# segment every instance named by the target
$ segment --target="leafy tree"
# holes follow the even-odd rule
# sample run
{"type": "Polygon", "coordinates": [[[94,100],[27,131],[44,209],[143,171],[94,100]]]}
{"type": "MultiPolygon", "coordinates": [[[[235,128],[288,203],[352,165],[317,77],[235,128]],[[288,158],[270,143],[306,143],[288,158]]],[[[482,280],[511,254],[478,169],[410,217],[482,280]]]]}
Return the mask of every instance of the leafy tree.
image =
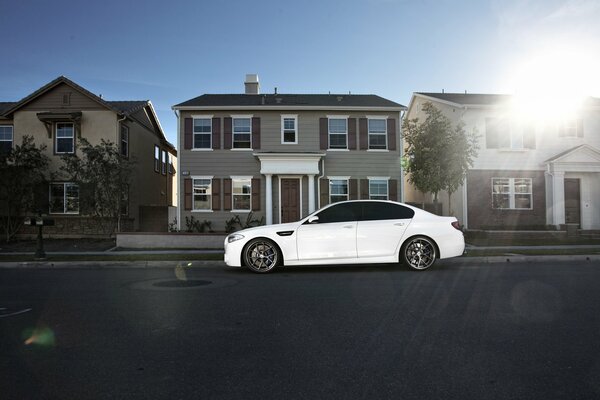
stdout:
{"type": "Polygon", "coordinates": [[[478,148],[478,137],[475,131],[467,133],[462,122],[453,127],[449,118],[445,116],[431,102],[427,102],[422,106],[426,117],[422,123],[418,118],[410,120],[406,119],[403,122],[403,133],[407,146],[406,154],[407,160],[406,171],[409,175],[409,181],[419,190],[424,193],[433,193],[434,203],[438,202],[438,193],[444,190],[448,192],[450,206],[450,197],[463,182],[467,171],[477,154],[478,148]]]}
{"type": "Polygon", "coordinates": [[[60,169],[69,179],[79,184],[79,203],[80,213],[95,218],[99,228],[108,235],[112,235],[116,230],[120,230],[123,200],[127,198],[134,162],[120,155],[118,146],[111,142],[102,139],[100,144],[92,145],[83,138],[79,140],[78,150],[75,154],[63,155],[62,159],[63,163],[60,169]]]}
{"type": "Polygon", "coordinates": [[[16,145],[7,153],[0,155],[0,223],[6,242],[10,241],[23,225],[25,215],[43,209],[47,209],[48,192],[47,180],[45,174],[48,169],[49,159],[44,153],[45,146],[36,147],[32,136],[23,136],[21,145],[16,145]]]}

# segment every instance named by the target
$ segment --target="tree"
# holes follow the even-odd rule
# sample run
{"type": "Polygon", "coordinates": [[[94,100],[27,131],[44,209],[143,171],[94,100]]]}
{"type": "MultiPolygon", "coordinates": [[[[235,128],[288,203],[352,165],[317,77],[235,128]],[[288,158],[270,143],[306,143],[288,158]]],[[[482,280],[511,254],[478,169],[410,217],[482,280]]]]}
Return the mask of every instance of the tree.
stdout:
{"type": "Polygon", "coordinates": [[[449,118],[445,116],[431,102],[427,102],[422,106],[426,117],[422,123],[418,118],[410,120],[406,119],[403,122],[403,134],[407,145],[406,154],[407,160],[406,171],[409,175],[409,181],[419,190],[424,193],[433,193],[434,203],[438,202],[438,193],[443,190],[447,190],[449,198],[463,182],[467,171],[477,154],[478,148],[476,132],[467,133],[462,122],[453,127],[449,118]]]}
{"type": "Polygon", "coordinates": [[[25,214],[34,212],[38,210],[47,209],[48,194],[47,180],[45,174],[48,169],[49,159],[44,153],[45,146],[36,147],[32,137],[27,135],[23,137],[21,145],[16,145],[7,153],[0,155],[0,222],[5,239],[8,243],[23,225],[25,214]]]}
{"type": "Polygon", "coordinates": [[[120,230],[123,203],[128,197],[128,191],[133,168],[135,162],[124,157],[120,154],[118,146],[111,142],[102,139],[100,144],[92,145],[83,138],[79,140],[78,151],[81,155],[71,154],[62,156],[63,165],[59,168],[69,179],[79,184],[79,206],[81,214],[90,216],[96,219],[97,225],[105,234],[112,235],[116,230],[120,230]]]}

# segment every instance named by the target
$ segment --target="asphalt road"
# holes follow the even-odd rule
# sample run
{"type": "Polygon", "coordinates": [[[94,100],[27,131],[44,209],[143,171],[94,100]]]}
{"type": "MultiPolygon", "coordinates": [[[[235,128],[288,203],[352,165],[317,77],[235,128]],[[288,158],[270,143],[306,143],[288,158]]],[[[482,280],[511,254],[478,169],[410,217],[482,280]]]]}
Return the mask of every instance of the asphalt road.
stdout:
{"type": "Polygon", "coordinates": [[[360,267],[312,267],[288,269],[268,275],[256,275],[242,270],[213,267],[154,269],[0,269],[0,399],[527,399],[600,399],[600,262],[466,265],[440,263],[426,272],[412,272],[396,266],[360,267]]]}

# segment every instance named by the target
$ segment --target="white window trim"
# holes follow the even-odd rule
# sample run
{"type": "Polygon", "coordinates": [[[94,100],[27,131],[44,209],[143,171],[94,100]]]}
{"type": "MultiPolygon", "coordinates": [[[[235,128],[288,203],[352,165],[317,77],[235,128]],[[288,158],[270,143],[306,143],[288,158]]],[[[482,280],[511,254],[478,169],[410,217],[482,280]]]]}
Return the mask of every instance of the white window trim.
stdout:
{"type": "Polygon", "coordinates": [[[565,118],[565,119],[559,122],[557,127],[559,134],[562,128],[564,133],[565,131],[565,135],[562,136],[558,135],[559,139],[578,139],[579,137],[579,119],[577,118],[565,118]],[[570,125],[566,122],[571,122],[574,124],[574,135],[566,135],[566,134],[568,127],[569,127],[573,128],[573,126],[570,125]]]}
{"type": "MultiPolygon", "coordinates": [[[[51,211],[49,206],[49,214],[56,215],[80,215],[80,207],[78,207],[78,211],[74,212],[74,211],[69,212],[65,211],[67,203],[66,194],[66,185],[74,185],[79,188],[78,184],[74,182],[50,182],[49,189],[49,198],[50,204],[52,201],[52,185],[63,185],[63,212],[59,212],[51,211]]],[[[78,199],[80,199],[80,195],[78,199]]]]}
{"type": "Polygon", "coordinates": [[[213,115],[192,115],[192,147],[191,151],[208,151],[212,150],[213,143],[212,142],[212,121],[213,115]],[[210,138],[210,144],[208,148],[196,148],[195,145],[195,138],[196,132],[195,134],[194,129],[195,123],[193,122],[197,119],[209,119],[210,123],[210,133],[197,133],[200,134],[208,134],[210,138]]]}
{"type": "Polygon", "coordinates": [[[231,180],[232,180],[231,193],[231,212],[242,213],[248,213],[252,212],[252,182],[253,176],[230,176],[231,180]],[[249,205],[249,209],[245,210],[246,209],[235,209],[234,206],[234,197],[235,195],[233,191],[234,181],[237,180],[249,180],[250,182],[249,205]]]}
{"type": "MultiPolygon", "coordinates": [[[[71,122],[59,122],[61,121],[54,123],[54,153],[57,154],[74,154],[75,152],[75,124],[71,122]],[[58,126],[59,124],[66,125],[71,125],[72,129],[72,145],[73,151],[67,152],[59,152],[58,149],[58,126]]],[[[64,137],[60,138],[63,139],[67,139],[64,137]]]]}
{"type": "Polygon", "coordinates": [[[350,189],[349,184],[350,176],[328,176],[329,184],[329,204],[333,204],[332,200],[331,181],[334,180],[345,180],[346,182],[347,189],[346,200],[349,200],[350,193],[349,192],[350,189]]]}
{"type": "MultiPolygon", "coordinates": [[[[348,146],[348,121],[349,115],[327,115],[328,123],[327,121],[328,141],[328,151],[349,151],[348,146]],[[331,148],[331,145],[330,141],[331,137],[331,133],[329,130],[329,124],[331,119],[345,119],[346,121],[346,130],[345,134],[346,138],[346,147],[344,148],[331,148]]],[[[340,135],[342,134],[340,133],[334,133],[340,135]]]]}
{"type": "Polygon", "coordinates": [[[367,116],[367,139],[368,151],[389,151],[388,148],[387,122],[388,118],[387,117],[375,116],[367,116]],[[385,149],[371,149],[370,139],[371,135],[383,135],[385,139],[385,149]],[[371,133],[369,128],[369,124],[370,120],[382,120],[386,122],[384,124],[385,128],[385,132],[383,133],[371,133]]]}
{"type": "MultiPolygon", "coordinates": [[[[0,124],[0,128],[11,128],[11,139],[10,141],[11,145],[11,149],[14,145],[14,125],[4,124],[0,124]]],[[[5,142],[9,142],[9,140],[0,140],[0,141],[5,142]]]]}
{"type": "Polygon", "coordinates": [[[253,151],[252,147],[253,131],[252,122],[253,114],[248,114],[246,115],[242,114],[238,114],[240,115],[229,115],[232,119],[232,124],[231,128],[232,128],[231,150],[238,151],[253,151]],[[250,119],[250,147],[248,148],[235,148],[235,134],[234,120],[237,119],[250,119]]]}
{"type": "Polygon", "coordinates": [[[296,114],[282,114],[281,117],[281,144],[284,145],[289,145],[298,144],[298,115],[296,114]],[[285,142],[284,139],[284,119],[294,119],[294,123],[295,141],[293,142],[285,142]]]}
{"type": "Polygon", "coordinates": [[[533,210],[533,179],[525,177],[525,178],[518,177],[514,178],[500,177],[491,177],[492,210],[533,210]],[[509,208],[493,208],[494,183],[493,185],[494,179],[509,179],[509,193],[498,193],[501,194],[509,194],[509,208]],[[531,192],[527,193],[516,193],[514,183],[516,179],[524,179],[529,180],[531,192]],[[531,201],[530,200],[531,207],[527,208],[515,208],[515,195],[522,195],[526,194],[530,195],[531,201]]]}
{"type": "Polygon", "coordinates": [[[189,210],[193,213],[211,213],[213,212],[212,208],[213,204],[212,203],[212,181],[214,177],[215,176],[199,176],[195,175],[190,177],[192,180],[192,210],[189,210]],[[199,179],[210,180],[210,188],[211,192],[210,197],[210,208],[208,209],[194,209],[194,181],[195,179],[199,179]]]}
{"type": "Polygon", "coordinates": [[[387,191],[386,200],[389,200],[390,195],[389,190],[389,183],[390,177],[367,177],[369,182],[369,186],[368,191],[369,199],[371,199],[371,181],[386,181],[387,187],[387,191]]]}

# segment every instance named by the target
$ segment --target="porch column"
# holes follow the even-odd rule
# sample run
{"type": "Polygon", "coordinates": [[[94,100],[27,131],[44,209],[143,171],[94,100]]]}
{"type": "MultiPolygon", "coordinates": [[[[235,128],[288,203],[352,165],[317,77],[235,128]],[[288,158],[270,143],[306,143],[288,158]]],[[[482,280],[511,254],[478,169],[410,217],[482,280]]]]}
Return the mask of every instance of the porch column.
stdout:
{"type": "Polygon", "coordinates": [[[552,204],[553,210],[553,224],[557,226],[565,224],[565,215],[564,192],[564,172],[560,171],[560,172],[552,172],[552,184],[553,200],[552,204]]]}
{"type": "Polygon", "coordinates": [[[273,217],[272,194],[273,196],[272,189],[272,174],[265,174],[266,182],[265,204],[266,212],[266,225],[270,225],[273,224],[273,217]]]}
{"type": "Polygon", "coordinates": [[[308,212],[309,214],[315,211],[315,202],[314,175],[308,175],[308,212]]]}

